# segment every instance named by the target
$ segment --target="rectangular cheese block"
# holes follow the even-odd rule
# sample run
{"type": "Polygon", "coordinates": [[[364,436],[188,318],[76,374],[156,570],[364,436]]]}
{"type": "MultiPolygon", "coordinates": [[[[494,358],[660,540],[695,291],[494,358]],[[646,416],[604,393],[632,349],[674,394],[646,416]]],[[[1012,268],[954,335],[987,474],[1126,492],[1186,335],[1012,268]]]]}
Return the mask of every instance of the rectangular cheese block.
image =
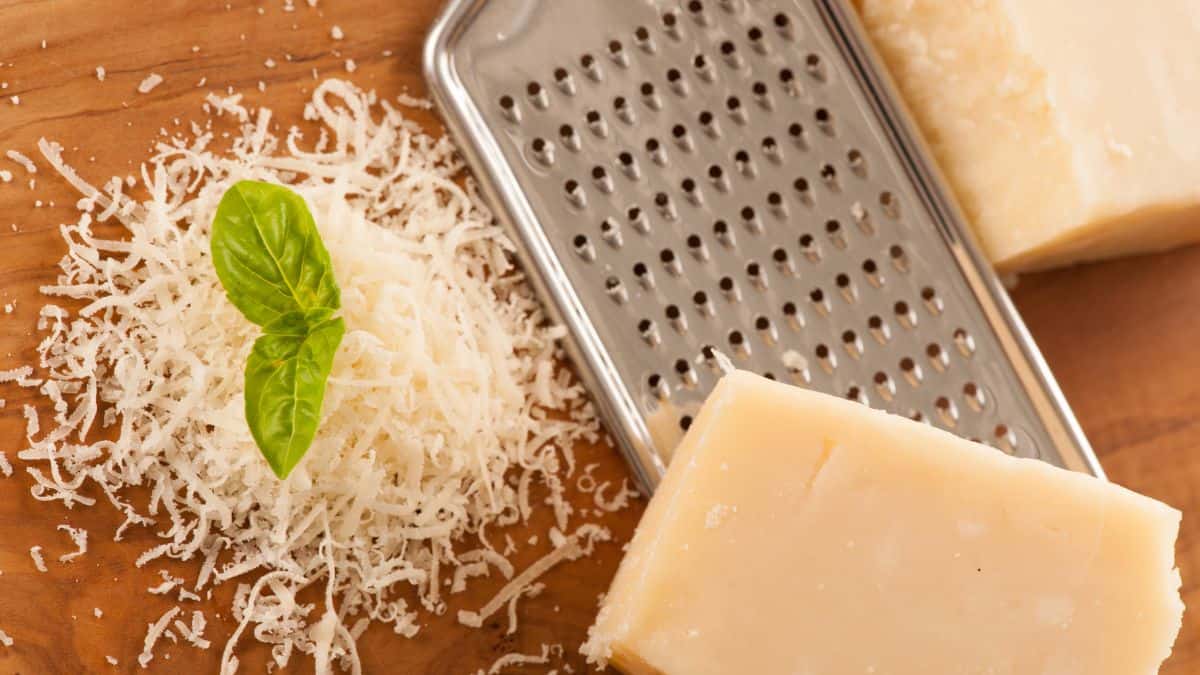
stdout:
{"type": "Polygon", "coordinates": [[[1191,0],[1159,0],[1151,4],[1084,0],[856,0],[860,16],[991,259],[1001,270],[1018,271],[1167,248],[1200,239],[1200,70],[1200,5],[1191,0]]]}
{"type": "Polygon", "coordinates": [[[609,661],[628,674],[887,675],[1150,675],[1168,655],[1181,624],[1180,579],[1172,558],[1181,514],[1164,504],[1102,480],[1028,459],[1019,459],[919,423],[744,372],[734,372],[719,383],[681,443],[634,536],[583,650],[595,661],[609,661]]]}

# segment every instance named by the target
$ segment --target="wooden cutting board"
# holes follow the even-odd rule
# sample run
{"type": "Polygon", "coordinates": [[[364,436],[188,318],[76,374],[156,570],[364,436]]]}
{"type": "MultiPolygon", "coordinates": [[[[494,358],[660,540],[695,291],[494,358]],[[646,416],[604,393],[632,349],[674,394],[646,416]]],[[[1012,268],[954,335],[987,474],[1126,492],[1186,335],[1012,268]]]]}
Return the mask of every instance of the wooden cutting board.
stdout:
{"type": "MultiPolygon", "coordinates": [[[[318,77],[343,76],[387,96],[424,93],[419,60],[424,34],[441,3],[430,0],[319,0],[315,8],[300,0],[287,12],[285,0],[233,1],[145,0],[0,0],[0,87],[0,153],[11,148],[34,157],[38,137],[58,140],[67,150],[67,159],[92,181],[133,173],[160,133],[202,118],[200,107],[205,92],[232,87],[253,104],[267,104],[284,125],[296,120],[318,77]],[[137,94],[138,83],[153,71],[165,81],[148,95],[137,94]],[[346,34],[339,42],[330,36],[335,24],[346,34]],[[96,76],[97,66],[107,71],[103,83],[96,76]],[[347,58],[358,67],[347,73],[347,58]]],[[[1113,480],[1181,508],[1186,513],[1178,551],[1186,603],[1200,604],[1200,524],[1192,518],[1200,503],[1200,352],[1192,349],[1200,328],[1200,248],[1023,278],[1014,298],[1113,480]]],[[[0,675],[135,671],[146,625],[176,603],[146,593],[161,569],[194,575],[187,565],[133,566],[136,556],[154,543],[152,534],[136,532],[119,544],[109,539],[119,520],[108,507],[72,510],[36,501],[29,494],[30,479],[18,468],[17,476],[0,480],[0,625],[17,643],[0,650],[0,675]],[[89,553],[70,565],[56,562],[71,546],[56,525],[83,526],[92,533],[89,553]],[[51,571],[37,573],[28,552],[36,544],[44,547],[51,571]]],[[[575,651],[620,559],[620,545],[607,545],[592,558],[561,566],[546,576],[547,590],[522,606],[520,631],[507,637],[505,620],[469,631],[450,619],[458,608],[478,608],[497,588],[482,583],[456,599],[446,617],[432,619],[417,638],[408,641],[380,628],[368,631],[359,644],[366,672],[468,673],[488,666],[500,655],[514,650],[536,654],[543,643],[561,643],[569,656],[551,666],[506,672],[584,671],[575,651]]],[[[0,305],[15,303],[13,315],[0,315],[0,370],[34,362],[38,285],[52,281],[63,250],[56,225],[74,220],[74,191],[45,168],[35,176],[0,158],[17,180],[0,186],[0,305]]],[[[209,616],[213,650],[203,651],[180,645],[161,645],[150,670],[164,673],[216,672],[220,647],[234,628],[227,613],[233,589],[226,586],[198,606],[209,616]]],[[[0,391],[9,404],[0,411],[0,448],[14,458],[24,438],[21,406],[33,398],[9,387],[0,391]]],[[[1200,673],[1200,619],[1190,612],[1165,674],[1200,673]]],[[[600,462],[599,476],[610,480],[626,476],[621,460],[607,447],[578,448],[584,460],[600,462]]],[[[251,640],[242,640],[243,672],[264,672],[267,650],[251,640]]],[[[608,519],[619,540],[627,540],[643,507],[640,503],[608,519]]],[[[312,667],[298,658],[290,672],[310,672],[312,667]]],[[[543,533],[548,523],[538,522],[530,529],[543,533]]],[[[515,562],[528,565],[538,550],[515,562]]],[[[437,126],[428,114],[419,121],[437,126]]]]}

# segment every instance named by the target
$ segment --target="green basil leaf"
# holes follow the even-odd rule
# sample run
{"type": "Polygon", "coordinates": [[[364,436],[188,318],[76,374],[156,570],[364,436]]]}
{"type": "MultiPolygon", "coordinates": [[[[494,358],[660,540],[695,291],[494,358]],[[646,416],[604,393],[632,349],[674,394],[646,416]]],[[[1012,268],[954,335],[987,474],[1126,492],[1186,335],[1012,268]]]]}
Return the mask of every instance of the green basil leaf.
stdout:
{"type": "Polygon", "coordinates": [[[312,216],[300,195],[280,185],[250,181],[240,181],[227,190],[218,206],[212,227],[211,250],[216,272],[231,302],[254,324],[264,326],[291,312],[302,312],[321,307],[335,310],[340,307],[340,291],[333,276],[331,259],[321,240],[312,216]]]}
{"type": "Polygon", "coordinates": [[[274,472],[281,479],[286,478],[310,447],[318,427],[327,378],[331,370],[334,356],[345,331],[344,321],[339,317],[310,327],[305,335],[266,334],[258,338],[248,359],[245,374],[245,414],[252,436],[274,472]]]}

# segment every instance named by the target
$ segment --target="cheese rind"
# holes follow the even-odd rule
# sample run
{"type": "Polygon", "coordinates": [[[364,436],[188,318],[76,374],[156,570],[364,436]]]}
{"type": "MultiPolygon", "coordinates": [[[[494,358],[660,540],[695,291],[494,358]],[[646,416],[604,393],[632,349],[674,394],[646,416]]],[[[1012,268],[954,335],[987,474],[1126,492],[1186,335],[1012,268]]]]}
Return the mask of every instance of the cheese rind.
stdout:
{"type": "Polygon", "coordinates": [[[1028,459],[1019,459],[914,422],[857,404],[736,371],[720,382],[681,444],[641,523],[602,607],[585,650],[595,660],[609,659],[626,673],[663,675],[748,672],[766,675],[984,673],[995,675],[1149,675],[1168,655],[1181,622],[1180,580],[1172,559],[1180,512],[1113,484],[1028,459]]]}
{"type": "Polygon", "coordinates": [[[1151,12],[1136,3],[1108,3],[1101,12],[1084,0],[982,0],[972,3],[937,0],[856,0],[864,23],[991,259],[1004,270],[1017,271],[1167,248],[1200,239],[1200,136],[1194,122],[1200,115],[1200,60],[1192,58],[1200,33],[1200,9],[1185,0],[1163,0],[1151,12]]]}

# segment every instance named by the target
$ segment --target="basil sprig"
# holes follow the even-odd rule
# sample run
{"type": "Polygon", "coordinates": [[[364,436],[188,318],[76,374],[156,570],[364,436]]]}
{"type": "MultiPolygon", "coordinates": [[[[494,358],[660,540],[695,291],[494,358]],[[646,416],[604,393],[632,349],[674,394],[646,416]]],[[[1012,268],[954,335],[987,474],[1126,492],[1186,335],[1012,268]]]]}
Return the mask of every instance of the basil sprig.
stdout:
{"type": "Polygon", "coordinates": [[[343,319],[332,315],[340,308],[340,292],[333,275],[331,260],[303,198],[285,187],[264,182],[240,181],[226,191],[217,209],[212,228],[211,251],[216,272],[231,303],[264,332],[255,342],[245,368],[245,414],[251,434],[277,477],[286,478],[310,447],[317,429],[327,381],[337,349],[345,331],[343,319]]]}

